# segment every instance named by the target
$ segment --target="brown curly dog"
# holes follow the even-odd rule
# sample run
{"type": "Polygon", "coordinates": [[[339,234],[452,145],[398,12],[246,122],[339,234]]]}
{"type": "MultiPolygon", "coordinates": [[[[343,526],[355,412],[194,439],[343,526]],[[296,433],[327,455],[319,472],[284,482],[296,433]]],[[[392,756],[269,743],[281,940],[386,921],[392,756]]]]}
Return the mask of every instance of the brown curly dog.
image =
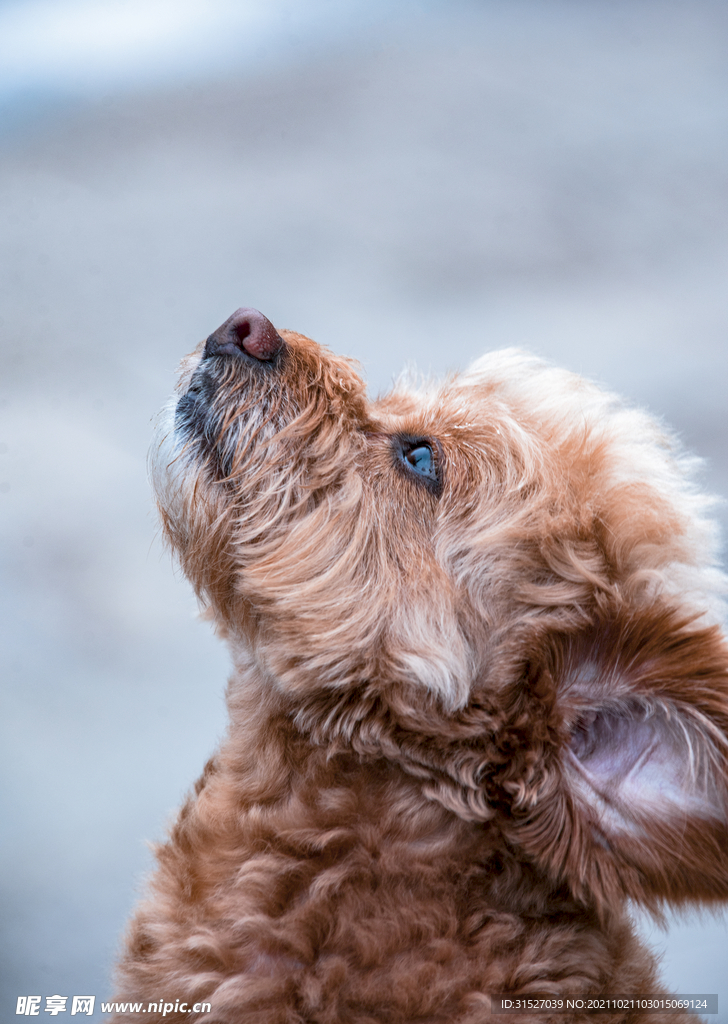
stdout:
{"type": "MultiPolygon", "coordinates": [[[[208,1024],[481,1024],[499,1004],[495,997],[665,996],[653,956],[637,937],[626,909],[631,899],[659,915],[662,906],[728,900],[728,650],[718,624],[721,577],[713,567],[714,539],[703,498],[687,480],[690,465],[653,421],[575,376],[513,351],[495,353],[438,387],[402,386],[372,403],[352,365],[295,332],[280,332],[256,310],[240,309],[182,363],[177,398],[163,417],[152,458],[154,483],[166,534],[233,657],[229,732],[158,853],[159,868],[128,932],[116,998],[136,1002],[118,1021],[204,1021],[208,1024]]],[[[523,1022],[592,1020],[582,1009],[551,1013],[546,1002],[503,1019],[523,1022]]],[[[688,1015],[613,1009],[598,1021],[683,1021],[688,1015]]]]}

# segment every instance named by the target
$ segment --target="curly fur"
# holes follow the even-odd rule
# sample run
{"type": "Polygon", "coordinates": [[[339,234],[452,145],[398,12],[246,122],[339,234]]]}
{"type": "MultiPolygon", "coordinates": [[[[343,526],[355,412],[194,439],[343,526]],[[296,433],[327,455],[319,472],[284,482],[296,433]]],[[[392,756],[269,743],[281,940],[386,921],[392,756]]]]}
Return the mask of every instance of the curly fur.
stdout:
{"type": "MultiPolygon", "coordinates": [[[[182,363],[177,397],[161,418],[151,466],[164,529],[186,573],[233,655],[228,736],[208,765],[158,855],[158,872],[130,927],[119,973],[119,999],[150,1002],[160,997],[212,1003],[210,1014],[124,1015],[124,1021],[205,1020],[212,1024],[436,1024],[484,1021],[493,994],[663,994],[653,957],[635,934],[625,906],[631,898],[659,915],[663,905],[728,900],[728,649],[719,626],[721,589],[707,499],[689,482],[693,465],[653,420],[578,378],[513,350],[486,356],[464,374],[428,388],[401,382],[390,395],[370,403],[355,368],[297,333],[284,332],[276,358],[198,349],[182,363]],[[424,480],[400,456],[403,444],[427,444],[438,472],[424,480]]],[[[519,1021],[551,1020],[543,1012],[519,1021]]],[[[604,1022],[633,1018],[617,1012],[604,1022]]]]}

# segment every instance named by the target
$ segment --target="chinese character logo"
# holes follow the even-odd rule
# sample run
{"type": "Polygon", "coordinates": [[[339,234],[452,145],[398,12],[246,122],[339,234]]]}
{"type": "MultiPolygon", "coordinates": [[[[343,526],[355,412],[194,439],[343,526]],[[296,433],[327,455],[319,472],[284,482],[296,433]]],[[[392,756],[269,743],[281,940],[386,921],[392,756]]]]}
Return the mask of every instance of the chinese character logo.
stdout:
{"type": "Polygon", "coordinates": [[[78,1014],[85,1014],[89,1016],[93,1015],[95,1000],[95,996],[73,996],[71,1015],[78,1014]]]}
{"type": "Polygon", "coordinates": [[[19,996],[17,1000],[16,1011],[16,1015],[25,1015],[34,1016],[39,1015],[40,1010],[41,996],[19,996]]]}
{"type": "Polygon", "coordinates": [[[46,997],[46,1003],[45,1012],[50,1013],[52,1017],[58,1015],[58,1013],[66,1011],[66,1007],[67,997],[61,996],[56,994],[56,995],[46,997]]]}

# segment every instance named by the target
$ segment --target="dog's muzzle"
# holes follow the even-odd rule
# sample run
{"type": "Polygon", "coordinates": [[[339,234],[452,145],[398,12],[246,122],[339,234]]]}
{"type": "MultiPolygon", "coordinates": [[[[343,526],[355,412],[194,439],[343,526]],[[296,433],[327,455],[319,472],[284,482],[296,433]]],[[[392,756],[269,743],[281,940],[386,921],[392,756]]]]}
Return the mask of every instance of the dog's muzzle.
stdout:
{"type": "Polygon", "coordinates": [[[190,379],[187,389],[177,403],[174,416],[174,432],[181,444],[197,439],[207,450],[215,450],[223,475],[227,475],[226,462],[231,456],[237,432],[228,430],[229,422],[224,410],[227,392],[235,392],[237,386],[243,383],[236,400],[252,386],[252,394],[257,393],[254,385],[263,383],[264,392],[271,380],[264,380],[272,373],[276,376],[287,348],[286,343],[269,320],[255,308],[240,308],[207,338],[200,360],[190,379]]]}

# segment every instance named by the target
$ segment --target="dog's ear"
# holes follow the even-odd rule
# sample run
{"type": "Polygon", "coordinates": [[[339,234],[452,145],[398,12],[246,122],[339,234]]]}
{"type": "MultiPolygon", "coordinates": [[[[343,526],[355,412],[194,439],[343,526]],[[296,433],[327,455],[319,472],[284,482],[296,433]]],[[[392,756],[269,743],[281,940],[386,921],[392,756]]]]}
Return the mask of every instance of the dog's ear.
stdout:
{"type": "Polygon", "coordinates": [[[718,628],[700,628],[668,608],[621,615],[579,636],[552,641],[547,661],[532,669],[530,685],[555,725],[554,740],[536,788],[529,792],[529,809],[515,807],[506,832],[555,878],[567,880],[576,894],[608,907],[628,896],[658,912],[661,903],[728,900],[728,648],[718,628]]]}

